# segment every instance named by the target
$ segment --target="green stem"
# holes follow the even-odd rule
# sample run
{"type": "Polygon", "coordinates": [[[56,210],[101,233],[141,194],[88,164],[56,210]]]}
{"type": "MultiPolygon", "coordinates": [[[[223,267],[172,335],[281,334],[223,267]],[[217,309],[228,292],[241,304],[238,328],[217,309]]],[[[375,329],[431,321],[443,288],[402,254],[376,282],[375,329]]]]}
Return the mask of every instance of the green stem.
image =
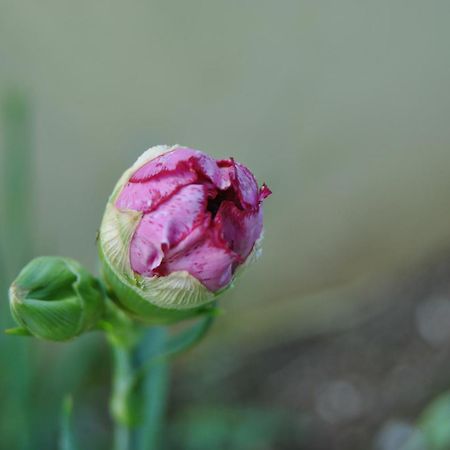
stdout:
{"type": "Polygon", "coordinates": [[[131,450],[131,423],[130,398],[133,382],[133,376],[134,372],[131,362],[131,352],[129,348],[115,344],[112,345],[114,362],[113,377],[113,387],[111,399],[111,410],[113,418],[115,422],[114,439],[114,450],[131,450]]]}
{"type": "Polygon", "coordinates": [[[119,423],[116,423],[114,431],[114,450],[131,450],[131,435],[129,427],[126,426],[119,423]]]}
{"type": "Polygon", "coordinates": [[[106,304],[106,311],[104,319],[99,324],[99,328],[105,331],[109,343],[111,347],[113,359],[113,369],[112,390],[110,402],[110,409],[112,418],[114,422],[114,450],[132,450],[132,427],[134,419],[134,409],[133,398],[137,398],[134,391],[135,381],[135,372],[137,369],[134,362],[137,345],[141,336],[141,329],[118,308],[113,302],[108,300],[106,304]]]}
{"type": "Polygon", "coordinates": [[[141,380],[141,396],[146,407],[142,412],[142,417],[139,425],[136,431],[136,450],[155,450],[159,449],[161,444],[162,430],[164,426],[169,384],[169,362],[168,358],[158,358],[157,355],[164,351],[167,340],[167,330],[163,327],[155,327],[148,330],[142,340],[139,350],[140,361],[142,361],[140,370],[136,374],[137,380],[141,380]],[[156,363],[147,368],[144,379],[142,380],[141,371],[149,359],[157,359],[156,363]]]}

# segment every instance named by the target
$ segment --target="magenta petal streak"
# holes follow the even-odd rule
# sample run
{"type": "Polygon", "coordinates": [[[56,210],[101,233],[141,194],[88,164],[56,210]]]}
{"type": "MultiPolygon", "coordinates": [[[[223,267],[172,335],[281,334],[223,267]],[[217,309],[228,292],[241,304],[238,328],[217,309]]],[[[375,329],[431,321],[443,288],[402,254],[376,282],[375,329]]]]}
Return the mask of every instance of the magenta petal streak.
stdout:
{"type": "Polygon", "coordinates": [[[132,238],[130,248],[130,261],[133,271],[143,276],[163,276],[175,271],[187,271],[212,291],[216,291],[228,285],[237,266],[243,263],[250,253],[263,228],[262,202],[271,192],[264,184],[260,190],[251,171],[232,159],[217,161],[200,151],[184,147],[179,147],[150,161],[137,170],[122,189],[116,201],[116,208],[143,211],[143,216],[132,238]]]}

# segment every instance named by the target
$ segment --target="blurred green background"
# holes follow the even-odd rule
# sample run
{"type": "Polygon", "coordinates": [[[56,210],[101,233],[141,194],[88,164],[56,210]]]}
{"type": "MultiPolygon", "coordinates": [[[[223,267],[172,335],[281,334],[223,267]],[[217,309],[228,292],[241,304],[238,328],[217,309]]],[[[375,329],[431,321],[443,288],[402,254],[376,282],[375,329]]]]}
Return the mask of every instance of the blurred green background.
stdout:
{"type": "MultiPolygon", "coordinates": [[[[206,151],[217,157],[233,156],[251,168],[274,192],[266,207],[264,257],[221,302],[225,312],[204,344],[177,362],[172,373],[168,423],[162,438],[164,450],[402,449],[450,449],[450,399],[445,393],[450,387],[450,4],[446,1],[264,1],[124,1],[0,0],[0,199],[0,326],[10,326],[6,289],[23,263],[40,254],[68,255],[97,271],[95,237],[107,196],[121,173],[150,145],[179,143],[206,151]]],[[[75,396],[74,418],[82,449],[111,449],[111,423],[106,412],[111,359],[105,343],[94,333],[67,345],[48,344],[0,336],[0,450],[55,450],[62,397],[69,391],[75,396]]]]}

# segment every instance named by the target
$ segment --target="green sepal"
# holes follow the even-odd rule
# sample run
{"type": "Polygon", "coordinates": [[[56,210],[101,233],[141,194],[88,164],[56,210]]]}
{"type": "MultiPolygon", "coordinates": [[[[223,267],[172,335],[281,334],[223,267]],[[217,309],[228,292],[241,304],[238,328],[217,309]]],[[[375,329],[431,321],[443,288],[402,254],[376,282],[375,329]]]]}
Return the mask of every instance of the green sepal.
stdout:
{"type": "Polygon", "coordinates": [[[11,328],[4,330],[4,333],[8,335],[21,336],[32,336],[32,334],[26,329],[22,327],[14,327],[16,328],[11,328]]]}
{"type": "Polygon", "coordinates": [[[72,338],[94,327],[104,312],[104,292],[98,281],[85,269],[77,262],[69,258],[47,256],[34,259],[24,267],[9,289],[10,305],[12,315],[20,327],[26,330],[34,336],[43,339],[55,341],[64,341],[72,338]]]}

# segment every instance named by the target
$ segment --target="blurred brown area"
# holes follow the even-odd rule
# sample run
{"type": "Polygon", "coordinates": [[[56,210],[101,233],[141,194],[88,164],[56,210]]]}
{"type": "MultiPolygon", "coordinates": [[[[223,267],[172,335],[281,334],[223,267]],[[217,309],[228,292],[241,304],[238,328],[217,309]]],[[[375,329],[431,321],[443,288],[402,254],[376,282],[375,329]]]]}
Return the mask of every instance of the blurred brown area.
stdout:
{"type": "Polygon", "coordinates": [[[223,340],[196,350],[198,356],[186,358],[177,368],[177,380],[183,380],[181,385],[175,383],[176,393],[174,410],[180,405],[205,404],[259,406],[289,411],[288,420],[301,434],[292,433],[275,444],[256,448],[267,449],[399,449],[405,436],[414,431],[414,421],[427,404],[442,392],[450,389],[450,251],[446,250],[413,269],[389,280],[365,293],[364,298],[384,307],[354,312],[360,319],[348,318],[341,323],[329,323],[319,331],[315,330],[301,337],[271,346],[249,349],[231,338],[223,340]],[[202,382],[199,388],[191,387],[198,385],[199,378],[202,382]]]}

